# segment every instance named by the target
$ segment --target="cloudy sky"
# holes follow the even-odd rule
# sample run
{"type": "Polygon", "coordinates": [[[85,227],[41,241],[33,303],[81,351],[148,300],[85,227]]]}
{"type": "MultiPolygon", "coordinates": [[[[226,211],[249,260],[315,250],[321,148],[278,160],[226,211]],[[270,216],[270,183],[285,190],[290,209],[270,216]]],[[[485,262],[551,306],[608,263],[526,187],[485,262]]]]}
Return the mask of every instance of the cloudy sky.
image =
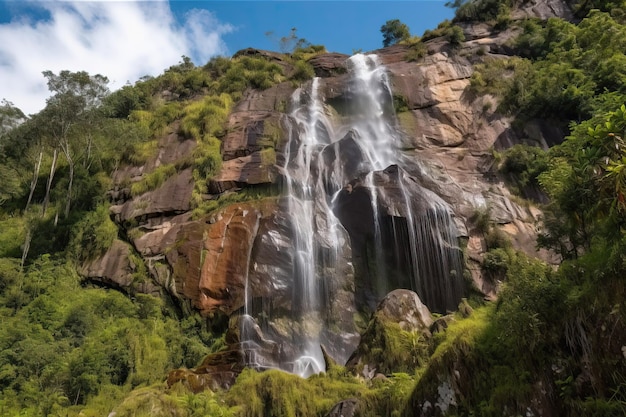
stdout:
{"type": "Polygon", "coordinates": [[[280,37],[289,35],[290,29],[295,27],[298,35],[315,44],[322,44],[332,51],[350,54],[357,50],[368,51],[381,47],[380,26],[390,19],[399,19],[410,27],[412,34],[421,35],[425,29],[435,28],[438,23],[453,16],[453,10],[446,8],[442,0],[372,1],[187,1],[174,0],[128,1],[104,0],[96,1],[16,0],[0,0],[0,99],[7,99],[28,114],[37,113],[44,105],[48,93],[42,71],[80,70],[108,76],[112,91],[145,75],[157,75],[170,66],[178,63],[184,54],[200,66],[216,55],[230,56],[238,50],[249,47],[278,50],[280,37]]]}

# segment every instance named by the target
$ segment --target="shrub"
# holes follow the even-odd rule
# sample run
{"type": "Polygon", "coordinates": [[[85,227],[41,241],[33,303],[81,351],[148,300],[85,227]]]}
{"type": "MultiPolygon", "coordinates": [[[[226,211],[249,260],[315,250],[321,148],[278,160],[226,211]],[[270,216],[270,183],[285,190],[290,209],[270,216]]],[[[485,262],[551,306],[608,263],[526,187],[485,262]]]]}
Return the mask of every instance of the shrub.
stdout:
{"type": "Polygon", "coordinates": [[[512,147],[504,151],[503,156],[504,160],[499,169],[502,173],[511,175],[519,187],[534,186],[538,186],[538,176],[548,169],[548,154],[539,147],[521,144],[517,144],[512,147]]]}
{"type": "Polygon", "coordinates": [[[80,262],[98,257],[106,252],[111,246],[113,242],[117,237],[117,226],[110,220],[108,206],[104,205],[100,205],[96,210],[86,213],[73,227],[69,245],[68,246],[68,252],[72,258],[80,262]]]}
{"type": "Polygon", "coordinates": [[[234,100],[241,98],[243,92],[248,88],[252,88],[262,90],[266,89],[283,80],[283,71],[281,66],[266,59],[258,57],[242,56],[233,58],[230,66],[219,80],[217,87],[218,92],[231,94],[234,100]]]}
{"type": "Polygon", "coordinates": [[[447,30],[445,34],[446,37],[451,46],[458,46],[465,40],[465,36],[463,31],[460,26],[454,25],[447,30]]]}
{"type": "Polygon", "coordinates": [[[313,67],[308,63],[302,60],[297,60],[294,65],[294,71],[290,78],[294,81],[298,81],[302,82],[313,78],[315,75],[313,67]]]}
{"type": "Polygon", "coordinates": [[[182,134],[200,141],[205,135],[214,136],[220,136],[224,130],[224,125],[230,112],[233,103],[231,97],[227,94],[222,93],[218,96],[208,96],[201,100],[193,102],[184,107],[182,113],[182,117],[180,129],[182,134]]]}

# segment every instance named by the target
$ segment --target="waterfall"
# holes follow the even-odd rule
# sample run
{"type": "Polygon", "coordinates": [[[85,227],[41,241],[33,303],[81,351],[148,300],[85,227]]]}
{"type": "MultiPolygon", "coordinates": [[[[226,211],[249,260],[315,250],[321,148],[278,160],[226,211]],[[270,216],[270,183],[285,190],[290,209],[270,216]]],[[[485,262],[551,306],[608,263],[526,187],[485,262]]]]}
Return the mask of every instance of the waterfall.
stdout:
{"type": "MultiPolygon", "coordinates": [[[[291,310],[289,320],[294,328],[287,343],[291,344],[288,356],[279,363],[258,360],[259,351],[252,353],[254,364],[263,363],[306,377],[324,370],[324,359],[320,345],[331,341],[327,324],[334,294],[328,294],[328,274],[341,274],[338,259],[349,243],[342,237],[349,234],[356,281],[356,309],[373,308],[387,292],[397,288],[413,288],[431,310],[442,312],[455,309],[463,294],[462,271],[462,256],[457,244],[457,235],[450,208],[440,197],[420,184],[405,171],[399,148],[400,136],[396,129],[392,95],[386,71],[375,55],[356,54],[348,60],[349,80],[343,95],[344,104],[338,116],[331,119],[329,105],[322,96],[323,80],[316,78],[293,92],[287,143],[281,170],[284,180],[286,210],[291,236],[291,310]]],[[[246,314],[248,314],[248,289],[246,285],[246,314]]],[[[263,340],[266,345],[274,342],[263,340]]],[[[257,339],[263,339],[256,331],[257,339]]]]}

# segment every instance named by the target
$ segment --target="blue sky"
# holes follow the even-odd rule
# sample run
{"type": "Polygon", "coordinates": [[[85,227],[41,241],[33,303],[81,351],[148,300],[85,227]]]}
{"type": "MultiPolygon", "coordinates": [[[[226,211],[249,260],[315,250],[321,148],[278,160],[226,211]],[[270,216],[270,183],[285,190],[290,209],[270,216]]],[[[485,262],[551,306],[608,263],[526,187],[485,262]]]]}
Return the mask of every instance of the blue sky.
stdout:
{"type": "Polygon", "coordinates": [[[179,62],[182,55],[190,56],[197,65],[202,65],[215,55],[230,56],[240,49],[252,47],[279,51],[280,46],[278,40],[296,28],[296,35],[314,44],[324,44],[329,51],[350,54],[356,51],[370,51],[382,47],[381,25],[391,19],[399,19],[408,26],[414,35],[422,35],[425,29],[433,29],[442,21],[453,17],[453,10],[444,6],[443,0],[379,1],[218,1],[160,0],[138,1],[100,0],[93,1],[75,0],[62,1],[52,0],[0,0],[0,97],[9,100],[29,115],[43,108],[48,92],[41,71],[83,70],[108,76],[112,91],[145,75],[157,75],[170,66],[179,62]]]}

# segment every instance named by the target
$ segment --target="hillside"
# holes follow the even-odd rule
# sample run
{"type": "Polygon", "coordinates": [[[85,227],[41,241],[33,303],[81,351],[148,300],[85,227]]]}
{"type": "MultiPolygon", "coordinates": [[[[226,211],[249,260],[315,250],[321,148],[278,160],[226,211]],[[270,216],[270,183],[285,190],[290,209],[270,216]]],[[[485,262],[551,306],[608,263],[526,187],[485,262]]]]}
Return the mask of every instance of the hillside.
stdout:
{"type": "Polygon", "coordinates": [[[0,415],[43,416],[374,416],[453,415],[614,416],[626,414],[625,380],[626,170],[623,138],[626,133],[626,9],[624,2],[490,1],[457,3],[456,17],[419,37],[408,37],[379,50],[347,57],[301,41],[289,54],[249,49],[196,66],[186,57],[159,75],[109,93],[106,77],[79,72],[45,73],[51,95],[44,110],[29,117],[4,101],[0,136],[0,415]]]}

